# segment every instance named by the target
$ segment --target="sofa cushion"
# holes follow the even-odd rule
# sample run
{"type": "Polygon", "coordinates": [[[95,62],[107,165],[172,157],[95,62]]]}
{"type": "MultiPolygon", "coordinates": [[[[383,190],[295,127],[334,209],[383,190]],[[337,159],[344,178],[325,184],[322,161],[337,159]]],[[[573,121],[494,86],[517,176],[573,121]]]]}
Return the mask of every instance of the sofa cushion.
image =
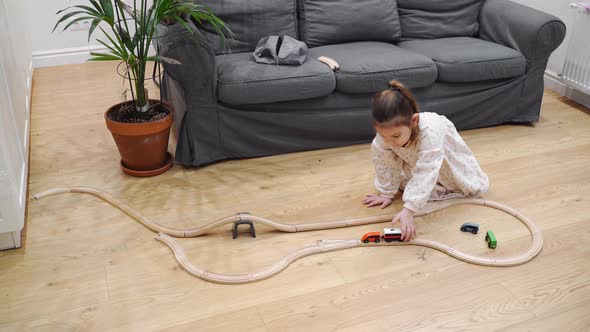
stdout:
{"type": "Polygon", "coordinates": [[[395,42],[400,38],[401,34],[396,0],[298,0],[298,6],[300,38],[310,47],[356,41],[378,41],[395,42]]]}
{"type": "Polygon", "coordinates": [[[300,66],[258,64],[254,60],[250,52],[215,56],[218,76],[217,95],[220,101],[229,104],[248,104],[273,102],[312,98],[330,94],[335,89],[335,76],[328,66],[314,59],[309,59],[300,66]]]}
{"type": "Polygon", "coordinates": [[[478,18],[482,0],[431,0],[427,1],[419,0],[397,0],[403,39],[422,39],[464,36],[475,36],[478,32],[478,18]]]}
{"type": "Polygon", "coordinates": [[[298,38],[296,16],[296,0],[199,0],[195,0],[196,4],[201,4],[211,9],[213,13],[223,20],[234,33],[234,38],[222,41],[210,26],[205,26],[201,27],[208,39],[214,43],[217,54],[246,52],[254,50],[259,40],[263,37],[273,35],[287,35],[296,39],[298,38]]]}
{"type": "Polygon", "coordinates": [[[323,56],[331,57],[340,64],[340,70],[336,71],[336,89],[342,92],[351,93],[375,93],[387,89],[389,80],[396,79],[411,88],[428,86],[436,80],[437,74],[436,66],[430,58],[398,47],[391,44],[379,42],[357,42],[351,43],[317,47],[311,49],[311,54],[316,58],[323,56]]]}
{"type": "Polygon", "coordinates": [[[526,61],[523,55],[516,50],[494,43],[478,39],[466,37],[405,41],[398,44],[401,48],[425,55],[433,59],[438,69],[438,80],[446,82],[470,82],[514,77],[524,74],[526,69],[526,61]]]}

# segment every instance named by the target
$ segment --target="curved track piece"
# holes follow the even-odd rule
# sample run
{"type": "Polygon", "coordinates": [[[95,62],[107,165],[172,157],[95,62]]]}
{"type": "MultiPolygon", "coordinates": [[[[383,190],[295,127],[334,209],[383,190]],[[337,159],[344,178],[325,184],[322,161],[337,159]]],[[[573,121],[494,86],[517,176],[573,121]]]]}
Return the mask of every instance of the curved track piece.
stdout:
{"type": "Polygon", "coordinates": [[[319,241],[317,245],[305,247],[292,252],[267,268],[251,273],[239,275],[231,275],[221,274],[205,270],[193,264],[188,258],[184,250],[175,239],[163,233],[159,233],[156,237],[157,240],[162,242],[170,247],[179,263],[188,273],[199,278],[212,282],[226,284],[242,284],[262,280],[275,275],[287,268],[293,262],[301,258],[311,255],[332,251],[357,247],[361,242],[358,240],[348,240],[330,241],[326,245],[319,241]]]}
{"type": "Polygon", "coordinates": [[[543,236],[541,230],[523,214],[507,206],[491,201],[464,198],[445,201],[428,203],[424,211],[415,214],[416,218],[454,205],[465,204],[480,205],[494,208],[507,213],[518,219],[530,230],[532,242],[528,250],[516,256],[495,258],[477,256],[466,253],[439,242],[425,239],[416,239],[410,242],[395,242],[375,244],[364,244],[358,240],[321,240],[315,245],[302,248],[292,252],[274,264],[258,272],[241,275],[225,275],[205,270],[191,263],[180,244],[171,237],[196,237],[222,225],[242,220],[242,216],[248,220],[255,221],[285,232],[297,232],[363,225],[384,222],[390,219],[391,215],[384,215],[351,219],[301,224],[286,224],[272,221],[255,215],[239,213],[235,215],[229,216],[199,227],[187,229],[176,229],[163,226],[133,209],[123,202],[100,190],[84,187],[74,187],[53,189],[33,196],[36,200],[49,196],[66,193],[85,193],[94,195],[106,201],[120,209],[151,230],[159,233],[155,238],[170,247],[179,263],[186,271],[195,276],[213,282],[229,284],[235,284],[252,282],[268,278],[282,271],[290,264],[296,260],[306,256],[325,252],[364,246],[374,246],[417,245],[436,249],[458,259],[469,263],[486,266],[512,266],[525,263],[531,260],[543,249],[543,236]]]}

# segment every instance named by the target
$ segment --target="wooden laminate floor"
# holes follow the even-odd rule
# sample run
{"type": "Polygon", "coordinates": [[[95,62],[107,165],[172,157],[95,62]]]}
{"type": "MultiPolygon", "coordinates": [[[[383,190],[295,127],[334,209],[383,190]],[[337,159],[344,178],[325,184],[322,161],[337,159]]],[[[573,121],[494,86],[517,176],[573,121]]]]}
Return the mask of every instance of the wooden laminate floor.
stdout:
{"type": "MultiPolygon", "coordinates": [[[[529,264],[508,268],[491,268],[467,264],[430,249],[414,247],[359,248],[311,256],[298,261],[277,276],[252,284],[233,286],[214,284],[192,277],[179,267],[169,249],[155,240],[153,233],[106,203],[90,195],[68,194],[29,202],[25,248],[0,253],[0,331],[427,331],[431,330],[526,331],[589,331],[590,319],[590,116],[546,91],[540,121],[534,125],[506,125],[461,133],[490,177],[492,186],[485,198],[505,203],[527,214],[544,230],[545,246],[540,255],[529,264]]],[[[37,69],[33,84],[29,194],[64,186],[88,186],[105,190],[163,224],[175,227],[200,225],[237,212],[248,211],[270,219],[292,223],[320,221],[381,214],[378,208],[367,209],[360,203],[364,195],[374,190],[369,144],[246,160],[224,162],[196,170],[177,167],[158,177],[142,179],[125,176],[118,167],[118,153],[103,120],[103,111],[118,100],[124,86],[110,62],[37,69]]],[[[193,262],[220,273],[243,273],[269,265],[289,252],[323,239],[355,238],[389,224],[290,234],[257,227],[257,239],[243,235],[232,241],[229,225],[205,237],[179,240],[193,262]]],[[[510,256],[529,245],[527,230],[508,215],[481,206],[454,207],[417,220],[418,237],[433,238],[470,252],[492,256],[510,256]],[[486,248],[482,232],[476,236],[458,231],[461,222],[479,222],[483,230],[493,229],[500,243],[495,251],[486,248]]],[[[393,215],[401,206],[399,202],[386,209],[393,215]]]]}

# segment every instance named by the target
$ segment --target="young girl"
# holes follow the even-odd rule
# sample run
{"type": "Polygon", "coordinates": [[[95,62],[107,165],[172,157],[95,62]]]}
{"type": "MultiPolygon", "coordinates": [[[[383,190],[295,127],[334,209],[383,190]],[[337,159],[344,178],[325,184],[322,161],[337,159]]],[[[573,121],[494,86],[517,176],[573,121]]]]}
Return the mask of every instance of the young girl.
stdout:
{"type": "Polygon", "coordinates": [[[403,191],[403,209],[393,218],[392,223],[400,222],[403,241],[411,241],[415,236],[416,232],[413,220],[414,213],[421,210],[427,201],[469,196],[476,196],[485,193],[489,186],[488,176],[481,169],[475,157],[461,137],[454,126],[446,117],[433,113],[420,113],[415,99],[408,89],[398,81],[390,81],[390,88],[377,94],[374,98],[372,112],[373,125],[377,132],[376,136],[372,143],[372,155],[376,176],[374,183],[379,195],[369,194],[362,202],[369,207],[380,205],[383,209],[391,204],[398,190],[403,191]]]}

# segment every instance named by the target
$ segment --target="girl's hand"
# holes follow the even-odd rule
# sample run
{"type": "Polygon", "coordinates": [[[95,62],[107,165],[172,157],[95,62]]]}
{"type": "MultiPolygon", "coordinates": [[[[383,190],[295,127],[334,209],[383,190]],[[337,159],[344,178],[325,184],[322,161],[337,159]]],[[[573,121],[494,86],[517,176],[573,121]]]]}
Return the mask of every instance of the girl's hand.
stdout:
{"type": "Polygon", "coordinates": [[[391,198],[383,197],[379,195],[369,194],[370,195],[366,195],[365,199],[361,202],[369,207],[380,205],[382,209],[388,206],[392,203],[393,199],[391,198]]]}
{"type": "Polygon", "coordinates": [[[392,221],[392,224],[395,225],[395,223],[400,222],[401,226],[400,227],[402,235],[401,236],[402,241],[407,242],[413,240],[416,235],[416,229],[414,225],[413,218],[414,212],[409,209],[405,208],[395,216],[392,221]]]}

